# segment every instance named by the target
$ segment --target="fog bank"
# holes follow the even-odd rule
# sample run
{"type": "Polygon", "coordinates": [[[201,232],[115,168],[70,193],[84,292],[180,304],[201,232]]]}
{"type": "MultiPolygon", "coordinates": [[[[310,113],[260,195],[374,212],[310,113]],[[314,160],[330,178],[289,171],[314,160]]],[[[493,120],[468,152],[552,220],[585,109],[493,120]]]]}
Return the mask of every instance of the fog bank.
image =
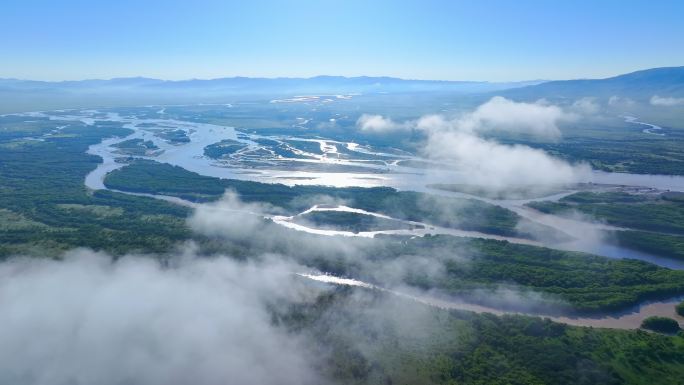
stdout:
{"type": "Polygon", "coordinates": [[[272,324],[266,305],[303,300],[307,291],[298,286],[290,273],[294,267],[282,262],[263,262],[259,264],[242,264],[226,258],[202,260],[186,256],[173,259],[170,267],[164,268],[155,260],[139,257],[125,257],[113,264],[110,257],[85,250],[69,252],[62,261],[19,258],[0,264],[0,373],[0,383],[7,384],[205,384],[316,384],[320,382],[311,368],[313,360],[299,338],[272,324]]]}

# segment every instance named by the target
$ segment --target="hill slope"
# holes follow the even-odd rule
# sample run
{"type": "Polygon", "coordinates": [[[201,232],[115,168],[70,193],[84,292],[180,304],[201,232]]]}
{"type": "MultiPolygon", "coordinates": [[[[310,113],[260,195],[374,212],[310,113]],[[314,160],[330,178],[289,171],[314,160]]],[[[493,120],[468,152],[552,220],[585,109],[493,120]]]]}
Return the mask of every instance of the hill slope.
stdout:
{"type": "Polygon", "coordinates": [[[684,66],[680,67],[666,67],[649,69],[603,79],[589,79],[554,81],[513,89],[505,90],[499,93],[509,97],[522,99],[541,98],[570,98],[574,99],[584,97],[609,97],[613,96],[628,97],[637,100],[648,100],[654,95],[665,97],[684,97],[684,66]]]}

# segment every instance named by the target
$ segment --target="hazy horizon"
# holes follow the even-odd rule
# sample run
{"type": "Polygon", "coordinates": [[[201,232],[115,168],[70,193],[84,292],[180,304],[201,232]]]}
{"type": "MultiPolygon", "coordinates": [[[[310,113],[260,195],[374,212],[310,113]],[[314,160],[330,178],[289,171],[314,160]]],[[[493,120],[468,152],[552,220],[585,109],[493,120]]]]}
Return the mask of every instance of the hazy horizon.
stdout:
{"type": "Polygon", "coordinates": [[[206,78],[189,76],[191,77],[172,79],[141,75],[94,78],[66,79],[51,80],[32,78],[21,78],[0,76],[0,80],[34,81],[58,83],[63,82],[98,81],[107,81],[123,79],[144,79],[174,82],[179,81],[205,81],[240,78],[277,80],[278,79],[302,79],[306,80],[320,78],[389,78],[410,81],[459,82],[488,83],[517,83],[558,81],[569,80],[596,80],[610,78],[631,73],[663,68],[679,68],[684,67],[684,65],[674,65],[673,66],[646,68],[641,68],[626,72],[612,74],[607,76],[599,77],[580,76],[580,77],[557,79],[545,79],[539,78],[533,79],[511,80],[500,80],[478,79],[469,80],[459,79],[408,78],[383,75],[364,75],[366,74],[352,75],[322,74],[307,76],[247,76],[239,74],[206,78]]]}

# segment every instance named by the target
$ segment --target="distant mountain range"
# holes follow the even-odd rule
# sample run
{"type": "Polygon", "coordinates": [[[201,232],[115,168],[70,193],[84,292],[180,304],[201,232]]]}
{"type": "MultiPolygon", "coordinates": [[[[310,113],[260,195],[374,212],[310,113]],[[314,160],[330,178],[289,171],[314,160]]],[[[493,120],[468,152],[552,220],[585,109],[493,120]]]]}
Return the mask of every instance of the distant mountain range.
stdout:
{"type": "Polygon", "coordinates": [[[255,97],[360,93],[365,94],[386,93],[437,92],[460,94],[502,95],[516,99],[574,99],[584,97],[607,97],[614,96],[629,97],[636,100],[647,100],[654,95],[666,97],[684,97],[684,67],[669,67],[644,70],[605,79],[589,79],[558,81],[492,82],[421,80],[409,80],[390,77],[365,77],[320,76],[309,78],[259,78],[235,77],[204,80],[199,79],[172,81],[140,77],[56,82],[8,79],[0,79],[0,112],[61,108],[149,104],[222,102],[255,97]]]}
{"type": "Polygon", "coordinates": [[[270,97],[276,98],[300,95],[321,95],[359,93],[364,94],[387,93],[436,92],[460,94],[484,93],[541,83],[538,81],[500,83],[463,81],[407,80],[389,77],[364,77],[319,76],[310,78],[259,78],[237,77],[202,80],[197,79],[172,81],[139,77],[104,80],[63,81],[57,82],[8,79],[0,79],[0,113],[9,112],[66,108],[162,104],[222,103],[270,97]]]}
{"type": "Polygon", "coordinates": [[[46,92],[93,92],[134,90],[138,92],[179,91],[199,91],[217,94],[276,94],[305,93],[338,93],[446,91],[466,93],[479,92],[487,92],[537,84],[543,81],[509,82],[498,83],[493,82],[423,80],[408,80],[390,77],[366,77],[319,76],[310,78],[262,78],[234,77],[203,80],[197,79],[173,81],[140,77],[124,78],[116,78],[108,80],[90,80],[53,82],[10,79],[0,79],[0,91],[29,92],[41,91],[46,92]]]}
{"type": "Polygon", "coordinates": [[[502,90],[501,95],[523,99],[536,99],[542,97],[552,99],[575,99],[585,97],[609,97],[613,96],[626,97],[639,101],[649,100],[654,94],[664,97],[684,97],[684,66],[682,67],[668,67],[643,70],[604,79],[588,79],[557,81],[550,81],[539,84],[507,90],[502,90]]]}

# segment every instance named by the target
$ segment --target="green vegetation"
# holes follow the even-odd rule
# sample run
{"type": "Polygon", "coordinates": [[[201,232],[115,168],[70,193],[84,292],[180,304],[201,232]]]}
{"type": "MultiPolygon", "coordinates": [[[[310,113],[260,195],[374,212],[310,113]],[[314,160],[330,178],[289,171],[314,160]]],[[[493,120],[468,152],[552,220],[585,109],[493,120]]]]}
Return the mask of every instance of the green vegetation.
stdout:
{"type": "Polygon", "coordinates": [[[651,316],[643,320],[641,327],[647,329],[663,333],[673,334],[678,332],[680,329],[678,322],[676,320],[666,317],[655,316],[651,316]]]}
{"type": "Polygon", "coordinates": [[[478,296],[478,289],[487,288],[494,290],[506,288],[505,282],[513,289],[529,289],[547,294],[540,302],[540,308],[548,311],[550,303],[562,307],[568,305],[577,312],[589,312],[623,308],[650,298],[664,298],[684,292],[684,272],[660,268],[644,262],[633,260],[616,260],[582,253],[568,252],[501,241],[462,238],[447,236],[427,236],[384,245],[382,250],[371,250],[367,258],[383,258],[387,260],[413,255],[430,255],[434,258],[441,256],[445,274],[441,276],[425,273],[416,268],[405,276],[406,283],[425,289],[436,289],[452,295],[465,297],[481,303],[496,304],[497,298],[478,296]]]}
{"type": "MultiPolygon", "coordinates": [[[[0,246],[0,257],[16,254],[58,255],[62,251],[76,247],[87,247],[119,254],[131,251],[160,252],[168,251],[176,242],[189,238],[189,232],[184,223],[188,209],[153,199],[136,197],[106,191],[88,192],[83,183],[86,174],[95,168],[100,158],[85,153],[88,146],[110,136],[125,136],[131,132],[117,124],[99,123],[92,127],[77,123],[63,122],[66,126],[57,137],[47,136],[44,141],[16,141],[14,124],[7,125],[0,119],[1,132],[13,139],[0,141],[0,246]]],[[[56,123],[44,121],[41,125],[32,126],[33,133],[46,133],[53,129],[56,123]]],[[[20,127],[18,132],[25,134],[25,129],[20,127]]]]}
{"type": "MultiPolygon", "coordinates": [[[[88,247],[120,254],[135,250],[157,253],[168,251],[178,243],[193,238],[205,252],[223,252],[242,257],[270,252],[296,256],[304,263],[322,270],[372,280],[368,266],[360,261],[383,264],[399,258],[423,257],[432,259],[442,266],[445,272],[443,276],[430,277],[417,267],[403,278],[406,283],[466,297],[481,289],[505,287],[502,283],[514,288],[527,288],[551,295],[546,301],[567,303],[577,311],[592,311],[629,306],[641,300],[681,293],[684,280],[681,272],[662,269],[642,262],[617,260],[503,242],[442,236],[421,238],[389,237],[377,240],[344,240],[349,245],[358,245],[354,259],[336,250],[306,246],[304,235],[273,225],[263,232],[269,236],[282,232],[282,243],[268,242],[256,235],[253,240],[227,241],[204,239],[191,233],[184,223],[189,209],[158,200],[104,191],[88,192],[83,185],[84,176],[96,166],[98,158],[84,153],[89,145],[111,135],[124,136],[129,132],[117,125],[97,125],[92,128],[77,124],[62,129],[67,136],[39,141],[22,142],[0,153],[0,187],[0,255],[23,253],[55,255],[71,247],[88,247]]],[[[176,195],[206,200],[217,199],[228,188],[237,191],[243,201],[269,203],[293,214],[307,209],[323,195],[360,208],[411,220],[425,220],[432,223],[510,234],[518,221],[514,214],[498,207],[463,199],[444,199],[423,194],[401,192],[388,188],[353,188],[341,189],[317,186],[286,186],[204,177],[173,166],[146,161],[138,161],[114,172],[106,179],[109,185],[118,189],[176,195]],[[453,221],[460,215],[464,222],[453,221]]],[[[327,218],[323,222],[336,222],[361,229],[367,225],[353,218],[327,218]]],[[[332,240],[314,237],[321,246],[332,240]]]]}
{"type": "Polygon", "coordinates": [[[613,225],[638,230],[684,235],[684,204],[664,200],[659,198],[649,199],[642,195],[635,195],[620,193],[595,193],[581,192],[563,198],[556,202],[532,202],[527,205],[543,212],[555,214],[573,210],[589,215],[613,225]]]}
{"type": "Polygon", "coordinates": [[[536,141],[515,141],[520,143],[543,149],[551,154],[572,162],[587,162],[595,169],[611,172],[625,172],[643,174],[655,174],[684,175],[684,137],[679,129],[666,130],[666,136],[662,137],[642,132],[643,126],[627,123],[618,119],[604,127],[597,126],[593,129],[582,127],[574,127],[564,131],[563,141],[556,143],[540,143],[536,141]]]}
{"type": "Polygon", "coordinates": [[[306,152],[319,155],[323,154],[319,142],[311,141],[289,140],[285,140],[286,143],[293,147],[306,152]]]}
{"type": "MultiPolygon", "coordinates": [[[[219,199],[227,189],[236,191],[244,201],[266,203],[283,208],[291,214],[296,214],[319,202],[321,196],[337,199],[351,206],[368,211],[380,213],[399,219],[419,221],[438,226],[485,232],[498,235],[531,237],[530,233],[522,233],[515,228],[520,220],[518,215],[506,209],[475,200],[443,197],[414,192],[400,191],[390,188],[337,188],[321,186],[296,186],[290,187],[278,184],[267,184],[249,181],[227,180],[199,175],[179,167],[148,161],[136,161],[123,168],[111,172],[104,181],[107,186],[117,190],[175,196],[194,201],[209,201],[219,199]]],[[[553,230],[539,226],[539,231],[553,232],[553,230]]]]}
{"type": "Polygon", "coordinates": [[[231,155],[242,149],[246,148],[246,145],[244,143],[231,139],[227,139],[210,145],[204,148],[204,155],[205,155],[213,159],[219,159],[227,155],[231,155]]]}
{"type": "MultiPolygon", "coordinates": [[[[616,260],[584,254],[482,239],[469,239],[445,236],[428,237],[412,239],[387,238],[386,242],[347,240],[347,244],[358,243],[360,259],[384,263],[400,257],[429,256],[442,264],[447,274],[438,278],[415,270],[405,278],[406,283],[426,289],[436,289],[452,295],[466,296],[481,302],[481,298],[472,297],[482,288],[501,288],[502,281],[514,288],[522,287],[549,294],[544,300],[545,305],[553,303],[559,306],[570,305],[572,309],[584,312],[623,308],[649,298],[660,298],[684,292],[684,272],[672,271],[634,260],[616,260]]],[[[119,190],[181,196],[185,198],[217,199],[225,189],[234,189],[243,201],[269,203],[294,214],[307,209],[322,195],[339,199],[354,207],[408,219],[457,227],[458,222],[447,222],[459,214],[477,228],[502,233],[501,228],[511,228],[515,222],[511,212],[474,201],[450,198],[446,203],[430,196],[384,188],[365,189],[361,188],[340,189],[317,186],[287,186],[205,177],[173,166],[146,161],[137,161],[108,175],[105,184],[119,190]],[[486,213],[488,222],[478,222],[480,213],[486,213]],[[508,226],[488,227],[482,226],[491,222],[508,226]],[[199,191],[207,195],[193,195],[193,191],[199,191]]],[[[273,244],[256,236],[245,248],[254,252],[276,252],[288,255],[297,255],[305,263],[325,271],[367,279],[369,266],[355,263],[331,250],[326,250],[327,258],[321,258],[319,249],[307,250],[304,242],[274,246],[270,249],[259,249],[258,244],[273,244]]],[[[368,228],[357,219],[337,214],[314,217],[315,222],[361,231],[368,228]]],[[[280,230],[270,228],[262,232],[272,235],[280,230]]]]}
{"type": "Polygon", "coordinates": [[[265,220],[263,226],[256,228],[249,239],[227,240],[223,237],[209,238],[199,244],[204,254],[219,253],[237,255],[247,258],[268,254],[289,255],[304,265],[337,275],[355,278],[382,286],[405,285],[496,307],[509,307],[515,310],[524,301],[525,308],[546,312],[557,312],[599,313],[615,309],[625,309],[646,300],[662,299],[684,294],[684,271],[676,271],[635,260],[618,260],[582,253],[576,253],[493,240],[456,237],[445,235],[419,237],[397,236],[377,236],[373,239],[323,236],[293,231],[265,220]],[[507,301],[506,294],[520,297],[520,301],[507,301]]]}
{"type": "Polygon", "coordinates": [[[637,231],[614,231],[609,239],[624,247],[643,252],[666,257],[678,259],[684,259],[684,236],[672,235],[651,232],[637,231]]]}
{"type": "Polygon", "coordinates": [[[620,191],[614,192],[600,192],[602,193],[584,191],[586,192],[579,192],[565,197],[560,200],[564,202],[580,204],[601,203],[628,203],[643,202],[648,200],[647,196],[640,194],[632,194],[620,191]]]}
{"type": "Polygon", "coordinates": [[[338,230],[356,232],[390,230],[423,228],[423,226],[416,226],[391,219],[382,218],[360,213],[333,211],[316,211],[294,217],[294,222],[306,225],[312,225],[317,228],[321,228],[338,230]]]}
{"type": "Polygon", "coordinates": [[[0,117],[0,142],[5,148],[15,140],[38,137],[48,133],[54,129],[54,123],[45,118],[34,118],[29,120],[25,117],[8,115],[10,116],[6,116],[0,117]]]}
{"type": "Polygon", "coordinates": [[[544,213],[559,214],[574,210],[619,227],[623,227],[635,230],[619,231],[612,232],[614,236],[612,240],[622,246],[647,253],[673,258],[684,259],[684,203],[678,200],[679,194],[671,193],[664,193],[660,195],[630,194],[622,192],[595,193],[590,192],[579,192],[561,199],[557,202],[532,202],[527,205],[544,213]]]}
{"type": "Polygon", "coordinates": [[[510,186],[504,191],[496,191],[483,186],[463,184],[431,184],[426,187],[447,191],[456,192],[493,199],[531,199],[538,198],[561,192],[562,190],[561,185],[554,189],[545,188],[540,186],[510,186]]]}
{"type": "Polygon", "coordinates": [[[142,139],[129,139],[113,145],[113,147],[118,148],[120,153],[133,156],[141,156],[148,155],[154,151],[160,149],[151,141],[146,141],[142,139]]]}
{"type": "Polygon", "coordinates": [[[676,305],[675,309],[678,315],[684,316],[684,301],[676,305]]]}
{"type": "Polygon", "coordinates": [[[179,144],[186,143],[190,142],[190,138],[189,138],[184,130],[178,129],[164,129],[156,132],[155,135],[163,139],[172,144],[179,144]]]}
{"type": "MultiPolygon", "coordinates": [[[[63,129],[64,133],[73,135],[40,141],[22,142],[0,152],[0,187],[0,254],[35,253],[54,255],[73,247],[88,247],[120,254],[135,250],[161,253],[192,236],[184,223],[189,209],[157,200],[105,191],[88,192],[83,185],[84,176],[95,167],[99,159],[85,153],[87,146],[111,135],[125,135],[129,132],[116,125],[97,125],[93,128],[75,124],[63,129]]],[[[408,240],[400,238],[379,242],[364,240],[364,259],[380,261],[388,261],[402,256],[423,255],[439,259],[440,255],[450,257],[443,261],[447,274],[440,280],[429,280],[417,270],[405,278],[410,284],[438,289],[453,294],[466,295],[475,289],[506,282],[552,294],[581,310],[624,306],[648,297],[680,291],[679,282],[684,282],[679,273],[633,261],[618,261],[502,242],[444,237],[429,237],[408,240]],[[477,256],[467,263],[458,262],[472,255],[477,256]],[[594,282],[606,282],[599,289],[594,282]]],[[[119,188],[139,185],[144,192],[192,194],[194,190],[206,194],[205,199],[217,199],[227,187],[236,190],[245,201],[270,203],[295,213],[308,208],[317,196],[324,195],[336,198],[363,209],[419,220],[425,215],[433,215],[432,221],[443,224],[456,214],[442,219],[434,213],[446,203],[415,193],[401,193],[389,188],[365,189],[360,188],[340,189],[321,187],[291,187],[202,177],[175,167],[148,162],[136,162],[112,174],[107,183],[127,175],[126,186],[114,185],[119,188]]],[[[364,278],[363,267],[343,259],[332,251],[328,257],[322,259],[318,250],[305,250],[296,240],[290,249],[279,247],[267,250],[254,245],[222,245],[223,250],[237,251],[241,254],[273,251],[293,255],[302,254],[308,264],[326,270],[364,278]]],[[[515,226],[515,216],[505,210],[467,200],[449,200],[455,213],[461,211],[477,228],[510,229],[515,226]],[[486,220],[477,217],[481,211],[487,214],[486,220]]],[[[362,222],[355,224],[351,217],[341,221],[363,229],[362,222]]],[[[195,237],[208,251],[212,243],[195,237]]]]}
{"type": "Polygon", "coordinates": [[[669,192],[662,193],[661,196],[662,199],[670,201],[684,203],[684,192],[680,192],[668,191],[669,192]]]}
{"type": "Polygon", "coordinates": [[[391,297],[382,293],[364,291],[367,295],[359,295],[359,289],[341,288],[332,293],[320,296],[316,302],[292,307],[277,318],[278,322],[316,342],[323,363],[320,368],[324,376],[344,384],[570,384],[677,384],[684,375],[684,339],[654,333],[571,327],[538,318],[511,316],[478,315],[470,313],[429,308],[408,300],[391,297]]]}
{"type": "MultiPolygon", "coordinates": [[[[492,240],[436,236],[421,238],[386,236],[373,239],[326,237],[294,232],[266,220],[250,239],[205,238],[190,232],[185,223],[189,209],[158,200],[106,191],[88,191],[83,185],[84,177],[100,160],[84,153],[88,146],[110,136],[122,136],[130,133],[119,124],[69,124],[56,135],[34,141],[54,128],[54,122],[21,123],[12,117],[0,117],[0,257],[18,254],[59,256],[62,251],[79,246],[120,254],[136,251],[163,255],[181,242],[193,239],[203,254],[222,253],[244,259],[269,253],[283,254],[317,269],[378,283],[405,284],[486,303],[501,292],[536,293],[534,299],[543,309],[567,307],[577,312],[598,312],[630,306],[646,299],[655,299],[684,293],[684,273],[633,260],[619,260],[492,240]],[[404,270],[395,268],[402,263],[409,267],[404,270]]],[[[318,367],[326,378],[346,384],[679,384],[684,376],[684,338],[645,332],[571,327],[535,317],[482,315],[432,308],[379,291],[341,287],[323,293],[313,303],[273,304],[273,321],[310,339],[324,362],[318,367]]],[[[153,162],[137,161],[107,177],[107,185],[122,190],[172,195],[199,201],[217,200],[227,188],[237,191],[243,201],[267,203],[293,215],[320,201],[320,197],[399,218],[507,235],[520,235],[515,229],[521,218],[509,211],[472,200],[443,198],[385,188],[365,189],[361,188],[295,187],[202,177],[179,168],[153,162]]],[[[654,200],[629,196],[579,195],[570,197],[561,203],[570,207],[585,205],[680,205],[679,196],[670,195],[654,200]]],[[[369,218],[320,212],[307,220],[357,229],[367,229],[369,218]]],[[[664,209],[650,216],[650,226],[679,226],[664,209]]],[[[630,238],[661,236],[655,243],[677,235],[657,234],[645,229],[625,235],[630,238]]],[[[672,327],[672,321],[648,321],[650,329],[672,327]]],[[[610,214],[632,211],[611,209],[610,214]]],[[[684,312],[684,304],[679,304],[678,313],[684,312]]]]}

